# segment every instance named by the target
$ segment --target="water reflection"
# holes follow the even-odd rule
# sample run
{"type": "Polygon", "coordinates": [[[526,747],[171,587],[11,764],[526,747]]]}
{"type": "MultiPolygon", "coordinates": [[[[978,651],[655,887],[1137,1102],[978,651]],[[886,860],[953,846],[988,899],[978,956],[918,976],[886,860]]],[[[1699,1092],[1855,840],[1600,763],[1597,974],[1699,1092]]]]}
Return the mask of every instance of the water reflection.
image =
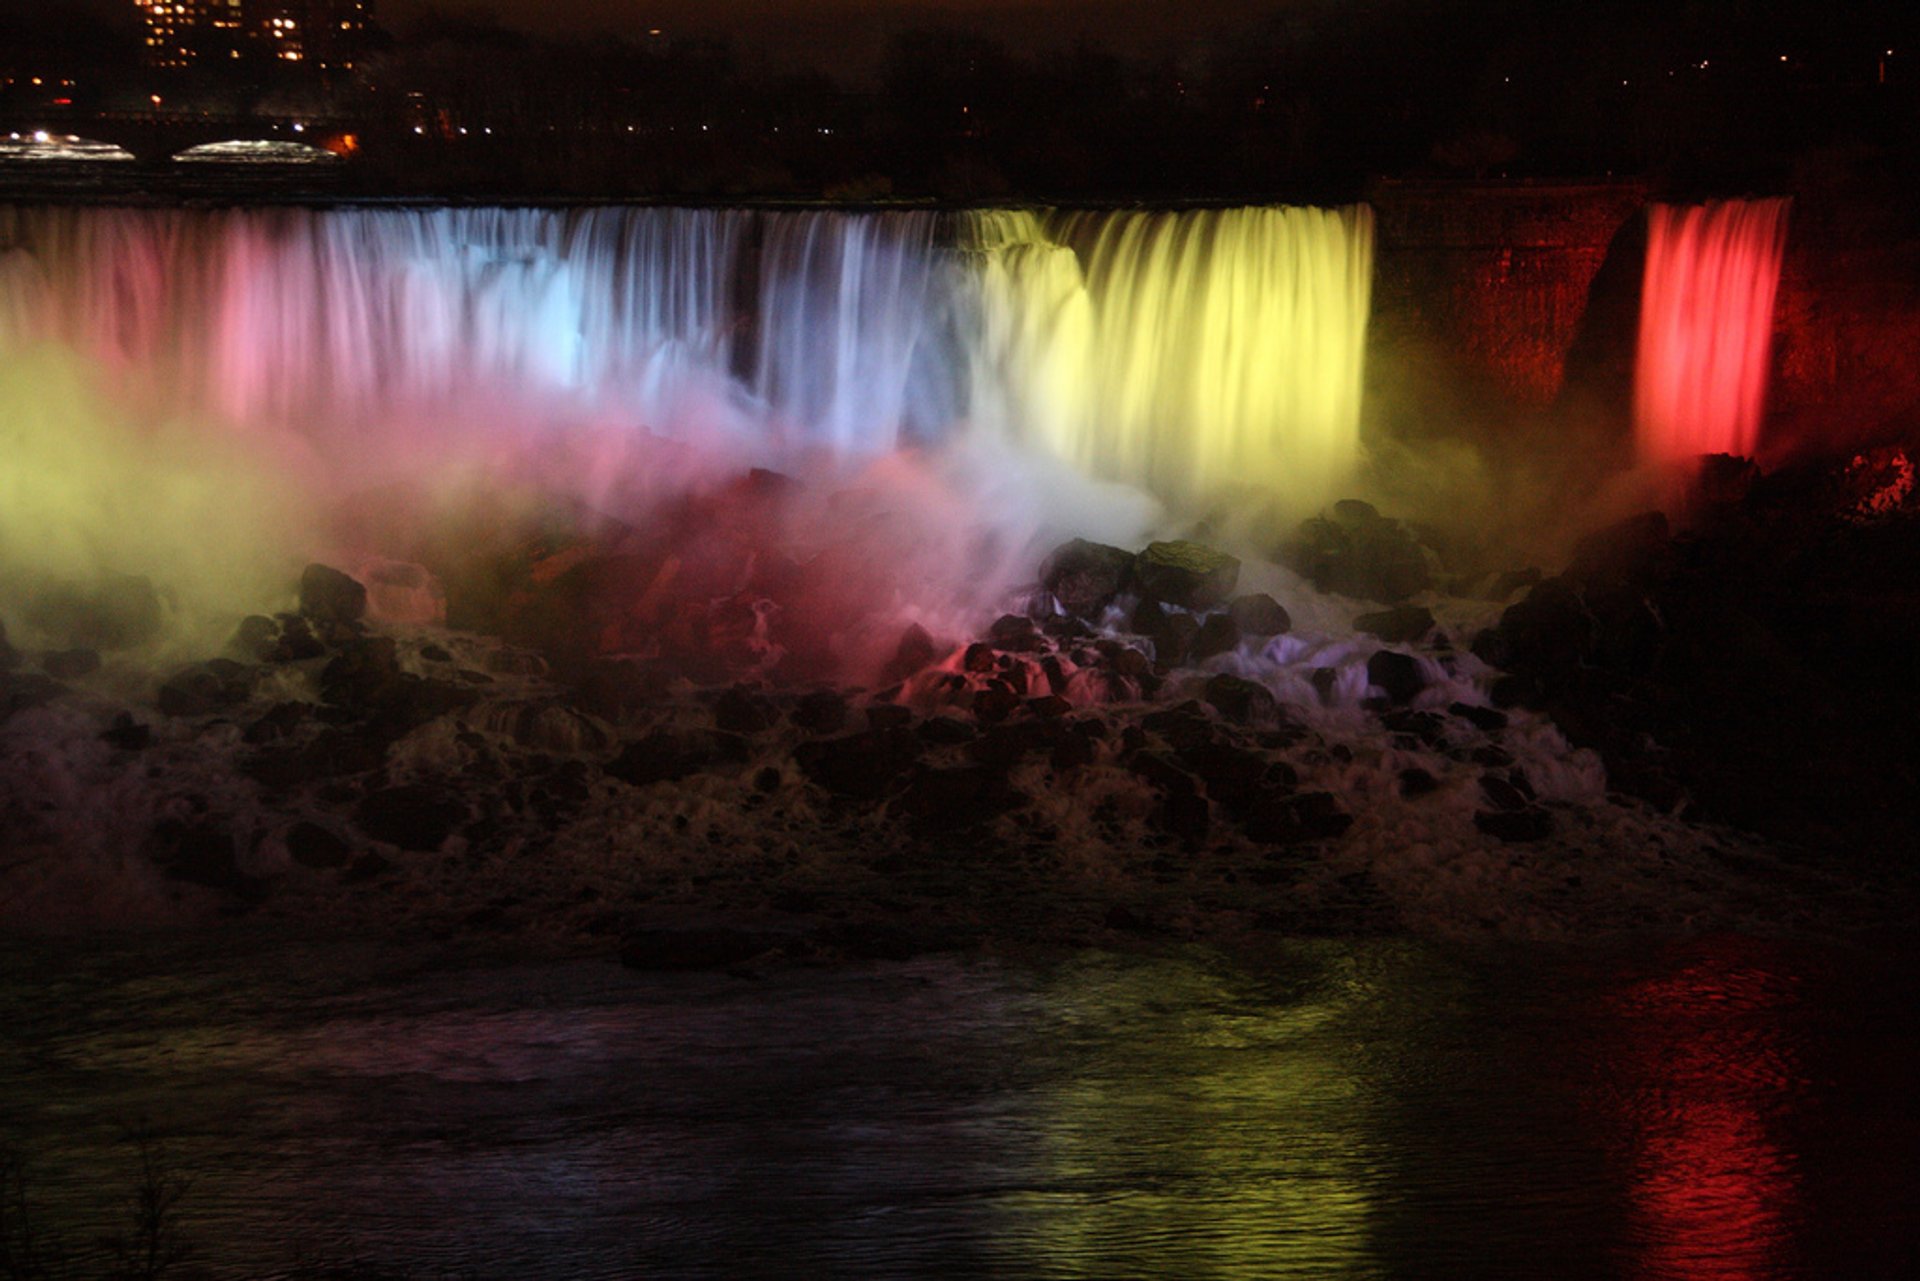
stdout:
{"type": "Polygon", "coordinates": [[[1004,1200],[1000,1227],[1020,1255],[1049,1277],[1115,1277],[1134,1271],[1163,1276],[1253,1277],[1355,1275],[1373,1265],[1369,1236],[1371,1115],[1345,1017],[1367,996],[1332,956],[1332,966],[1296,957],[1291,984],[1260,983],[1219,970],[1089,962],[1070,967],[1045,987],[1048,1029],[1040,1038],[1058,1071],[1054,1086],[1041,1100],[1037,1189],[1004,1200]]]}
{"type": "Polygon", "coordinates": [[[1737,940],[1651,955],[1458,957],[1406,942],[1341,940],[1286,945],[1256,964],[1092,956],[1038,965],[945,959],[859,972],[657,978],[596,964],[424,969],[399,954],[254,943],[246,953],[0,954],[0,1138],[29,1152],[46,1216],[83,1241],[111,1225],[109,1191],[125,1181],[119,1118],[154,1117],[176,1164],[196,1179],[181,1226],[219,1277],[317,1276],[318,1265],[360,1260],[395,1275],[557,1277],[840,1275],[1078,1277],[1495,1276],[1748,1278],[1905,1275],[1912,1192],[1911,1015],[1888,1017],[1909,990],[1737,940]]]}
{"type": "Polygon", "coordinates": [[[1741,1281],[1783,1274],[1801,1215],[1798,1168],[1776,1133],[1778,1120],[1794,1115],[1809,1084],[1798,1065],[1790,1030],[1803,998],[1795,977],[1758,967],[1744,948],[1721,942],[1672,972],[1648,977],[1613,996],[1605,1013],[1615,1022],[1614,1103],[1629,1157],[1626,1185],[1635,1253],[1633,1276],[1741,1281]]]}

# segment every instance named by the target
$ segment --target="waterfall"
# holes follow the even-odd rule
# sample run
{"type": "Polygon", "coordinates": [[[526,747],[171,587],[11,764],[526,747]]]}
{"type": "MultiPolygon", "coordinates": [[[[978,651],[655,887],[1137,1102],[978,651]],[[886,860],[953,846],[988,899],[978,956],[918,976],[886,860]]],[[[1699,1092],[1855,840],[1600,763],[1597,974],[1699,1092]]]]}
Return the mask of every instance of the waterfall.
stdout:
{"type": "Polygon", "coordinates": [[[714,427],[688,405],[726,403],[769,450],[816,449],[861,456],[983,431],[1175,500],[1249,488],[1323,500],[1357,455],[1361,371],[1371,278],[1372,226],[1367,209],[1256,208],[1173,212],[771,212],[611,207],[571,210],[461,208],[173,210],[0,207],[0,346],[48,340],[83,354],[134,393],[179,414],[292,424],[325,450],[468,412],[519,413],[535,425],[559,407],[663,435],[696,438],[714,427]]]}
{"type": "Polygon", "coordinates": [[[1650,208],[1635,392],[1635,427],[1641,456],[1653,461],[1679,461],[1717,452],[1751,457],[1757,450],[1767,382],[1774,306],[1787,227],[1787,199],[1728,201],[1685,207],[1656,204],[1650,208]]]}

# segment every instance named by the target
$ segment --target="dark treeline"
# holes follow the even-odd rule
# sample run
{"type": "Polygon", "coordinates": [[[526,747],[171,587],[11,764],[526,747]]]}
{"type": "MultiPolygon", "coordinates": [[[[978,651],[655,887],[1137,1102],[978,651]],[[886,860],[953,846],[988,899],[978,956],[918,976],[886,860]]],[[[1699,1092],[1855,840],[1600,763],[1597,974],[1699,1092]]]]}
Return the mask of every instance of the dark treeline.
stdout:
{"type": "Polygon", "coordinates": [[[326,76],[247,63],[169,73],[140,68],[114,9],[70,22],[0,18],[0,108],[16,119],[32,104],[25,73],[71,76],[74,110],[107,109],[157,91],[184,108],[312,114],[352,121],[361,140],[360,182],[395,190],[783,197],[1105,198],[1272,194],[1319,199],[1358,189],[1375,176],[1488,178],[1646,174],[1685,188],[1777,187],[1811,155],[1846,154],[1855,165],[1914,156],[1920,56],[1909,6],[1873,0],[1841,6],[1744,0],[1604,3],[1573,12],[1510,0],[1294,0],[1177,47],[1119,54],[1092,42],[1048,42],[1045,32],[924,29],[896,34],[876,66],[799,69],[741,57],[723,41],[675,39],[557,41],[442,14],[372,42],[352,74],[326,76]]]}

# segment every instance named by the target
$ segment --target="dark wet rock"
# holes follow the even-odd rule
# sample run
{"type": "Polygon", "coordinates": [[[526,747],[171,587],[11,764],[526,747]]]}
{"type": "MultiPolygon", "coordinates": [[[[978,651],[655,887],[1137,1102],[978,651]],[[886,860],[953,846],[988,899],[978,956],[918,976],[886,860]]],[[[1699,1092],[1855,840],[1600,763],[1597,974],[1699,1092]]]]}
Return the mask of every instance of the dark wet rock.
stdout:
{"type": "Polygon", "coordinates": [[[1331,509],[1331,515],[1334,522],[1343,528],[1352,529],[1362,529],[1371,527],[1386,520],[1374,505],[1364,500],[1348,498],[1335,501],[1331,509]]]}
{"type": "Polygon", "coordinates": [[[1411,700],[1424,688],[1426,683],[1419,662],[1411,656],[1381,649],[1370,656],[1367,667],[1369,683],[1378,688],[1393,702],[1403,704],[1411,700]]]}
{"type": "Polygon", "coordinates": [[[294,734],[308,719],[312,710],[311,705],[296,701],[284,701],[276,704],[247,727],[243,733],[244,742],[257,745],[278,742],[294,734]]]}
{"type": "Polygon", "coordinates": [[[532,677],[542,677],[548,674],[550,667],[548,660],[540,654],[524,649],[505,647],[489,651],[483,659],[487,671],[496,675],[532,677]]]}
{"type": "Polygon", "coordinates": [[[302,821],[293,825],[285,834],[284,842],[289,854],[295,863],[305,867],[320,870],[338,869],[347,866],[353,848],[345,838],[326,828],[309,821],[302,821]]]}
{"type": "Polygon", "coordinates": [[[603,770],[607,775],[634,786],[673,781],[745,762],[749,757],[748,743],[738,735],[717,731],[693,730],[664,730],[647,735],[628,744],[603,770]]]}
{"type": "Polygon", "coordinates": [[[1211,806],[1207,798],[1199,794],[1171,791],[1166,794],[1151,816],[1153,825],[1171,834],[1189,846],[1198,846],[1208,838],[1212,824],[1211,806]]]}
{"type": "Polygon", "coordinates": [[[1439,789],[1441,783],[1433,774],[1423,768],[1411,767],[1400,771],[1398,776],[1401,796],[1410,799],[1430,794],[1439,789]]]}
{"type": "Polygon", "coordinates": [[[1204,690],[1205,701],[1212,706],[1226,719],[1240,725],[1272,725],[1279,717],[1278,703],[1271,691],[1258,682],[1223,673],[1209,679],[1204,690]]]}
{"type": "Polygon", "coordinates": [[[1055,720],[1029,719],[991,726],[966,746],[966,754],[970,759],[1005,773],[1027,755],[1048,752],[1067,735],[1065,727],[1055,720]]]}
{"type": "Polygon", "coordinates": [[[108,651],[137,647],[157,637],[163,622],[162,601],[147,577],[109,573],[88,584],[68,581],[51,585],[28,599],[25,615],[30,625],[62,648],[86,648],[108,651]]]}
{"type": "Polygon", "coordinates": [[[339,878],[339,883],[343,885],[363,884],[384,876],[393,870],[394,863],[378,852],[368,851],[355,859],[339,878]]]}
{"type": "Polygon", "coordinates": [[[450,663],[455,660],[453,654],[444,647],[433,643],[421,645],[418,651],[420,657],[425,661],[437,663],[450,663]]]}
{"type": "Polygon", "coordinates": [[[765,766],[755,772],[753,783],[755,790],[763,794],[769,794],[779,789],[784,781],[784,776],[778,768],[771,766],[765,766]]]}
{"type": "Polygon", "coordinates": [[[1049,757],[1049,769],[1056,774],[1064,774],[1094,764],[1099,758],[1098,740],[1091,735],[1079,733],[1069,733],[1054,745],[1049,757]]]}
{"type": "Polygon", "coordinates": [[[1143,716],[1139,722],[1140,727],[1157,735],[1177,752],[1186,751],[1214,741],[1215,724],[1200,701],[1190,699],[1174,707],[1158,709],[1143,716]]]}
{"type": "Polygon", "coordinates": [[[1177,540],[1152,543],[1135,558],[1132,569],[1134,584],[1144,597],[1197,612],[1213,609],[1231,597],[1239,580],[1240,560],[1196,542],[1177,540]]]}
{"type": "Polygon", "coordinates": [[[1594,622],[1594,645],[1590,661],[1600,665],[1630,672],[1644,672],[1652,669],[1658,660],[1667,637],[1667,629],[1659,614],[1641,591],[1628,588],[1589,591],[1585,597],[1594,622]]]}
{"type": "Polygon", "coordinates": [[[1396,603],[1432,585],[1432,571],[1429,554],[1412,531],[1397,521],[1382,517],[1367,504],[1350,499],[1336,505],[1332,518],[1310,518],[1276,554],[1280,561],[1313,583],[1316,590],[1389,604],[1396,603]]]}
{"type": "Polygon", "coordinates": [[[97,651],[85,647],[69,650],[48,652],[42,656],[41,666],[48,676],[64,681],[81,678],[100,669],[101,659],[97,651]]]}
{"type": "Polygon", "coordinates": [[[1191,646],[1190,657],[1192,661],[1199,662],[1211,657],[1234,650],[1240,644],[1241,634],[1239,626],[1228,613],[1215,613],[1209,615],[1203,620],[1191,646]]]}
{"type": "Polygon", "coordinates": [[[1421,640],[1435,627],[1435,620],[1430,610],[1421,606],[1400,606],[1388,610],[1361,615],[1353,621],[1356,631],[1374,636],[1388,644],[1409,644],[1421,640]]]}
{"type": "Polygon", "coordinates": [[[999,657],[992,645],[986,642],[975,642],[968,645],[963,652],[961,662],[962,671],[977,674],[983,674],[995,671],[999,663],[999,657]]]}
{"type": "Polygon", "coordinates": [[[747,688],[736,686],[722,693],[714,702],[712,709],[716,728],[726,732],[740,734],[756,734],[771,728],[779,720],[779,713],[770,699],[747,688]]]}
{"type": "Polygon", "coordinates": [[[1308,679],[1324,704],[1331,699],[1337,686],[1339,674],[1335,667],[1322,666],[1313,668],[1308,679]]]}
{"type": "Polygon", "coordinates": [[[812,734],[829,735],[839,732],[846,723],[850,707],[845,695],[833,690],[815,690],[799,696],[789,714],[790,721],[798,727],[812,734]]]}
{"type": "Polygon", "coordinates": [[[1257,794],[1275,783],[1270,773],[1270,763],[1264,754],[1221,742],[1204,742],[1177,753],[1180,761],[1197,775],[1205,787],[1207,796],[1231,810],[1237,811],[1252,803],[1257,794]]]}
{"type": "Polygon", "coordinates": [[[1140,751],[1133,754],[1127,763],[1128,770],[1163,793],[1170,795],[1196,796],[1199,792],[1199,784],[1195,776],[1179,764],[1174,758],[1159,752],[1140,751]]]}
{"type": "Polygon", "coordinates": [[[1473,638],[1469,646],[1470,652],[1488,666],[1496,668],[1507,668],[1513,661],[1513,650],[1504,633],[1497,626],[1482,629],[1473,638]]]}
{"type": "Polygon", "coordinates": [[[1152,676],[1153,662],[1142,650],[1113,641],[1102,641],[1096,651],[1104,656],[1116,675],[1138,681],[1152,676]]]}
{"type": "Polygon", "coordinates": [[[1021,615],[1007,614],[996,619],[989,629],[989,639],[994,649],[1010,652],[1038,652],[1048,649],[1047,642],[1031,619],[1021,615]]]}
{"type": "Polygon", "coordinates": [[[1553,826],[1551,814],[1542,809],[1533,808],[1514,811],[1482,811],[1476,813],[1474,821],[1478,830],[1501,841],[1511,843],[1523,843],[1544,840],[1552,834],[1553,826]]]}
{"type": "Polygon", "coordinates": [[[1057,718],[1065,715],[1072,709],[1072,704],[1066,699],[1054,694],[1048,694],[1027,699],[1025,706],[1029,714],[1041,718],[1057,718]]]}
{"type": "Polygon", "coordinates": [[[1591,657],[1596,644],[1596,626],[1581,596],[1563,580],[1549,578],[1504,612],[1498,628],[1508,648],[1508,668],[1517,672],[1553,677],[1575,669],[1591,657]]]}
{"type": "Polygon", "coordinates": [[[1527,809],[1532,798],[1530,786],[1523,790],[1508,776],[1489,774],[1480,779],[1480,790],[1490,806],[1497,810],[1511,812],[1527,809]]]}
{"type": "Polygon", "coordinates": [[[270,788],[290,788],[314,781],[368,773],[383,767],[393,735],[329,726],[304,746],[268,748],[241,766],[243,773],[270,788]]]}
{"type": "Polygon", "coordinates": [[[1456,701],[1449,706],[1448,712],[1452,715],[1468,722],[1484,732],[1494,733],[1506,728],[1510,720],[1505,713],[1495,709],[1456,701]]]}
{"type": "Polygon", "coordinates": [[[1164,667],[1177,667],[1187,662],[1192,645],[1200,630],[1200,623],[1189,614],[1165,608],[1156,601],[1144,600],[1135,609],[1130,625],[1134,632],[1147,638],[1153,645],[1155,662],[1164,667]]]}
{"type": "Polygon", "coordinates": [[[673,928],[649,928],[629,934],[621,943],[619,958],[622,966],[643,971],[678,972],[723,969],[752,961],[774,950],[778,941],[772,936],[754,931],[719,925],[673,928]]]}
{"type": "Polygon", "coordinates": [[[1408,749],[1420,748],[1441,749],[1446,743],[1446,723],[1443,717],[1433,712],[1409,710],[1403,707],[1389,707],[1378,714],[1383,726],[1396,735],[1396,745],[1408,749]]]}
{"type": "Polygon", "coordinates": [[[228,644],[228,650],[244,660],[257,663],[268,662],[280,635],[280,628],[274,619],[259,615],[249,615],[241,620],[228,644]]]}
{"type": "Polygon", "coordinates": [[[1505,571],[1493,577],[1481,598],[1491,601],[1504,601],[1519,591],[1532,588],[1543,579],[1542,571],[1535,566],[1524,569],[1505,571]]]}
{"type": "Polygon", "coordinates": [[[922,742],[930,746],[954,745],[970,742],[979,734],[978,729],[972,724],[953,716],[934,716],[920,723],[915,730],[922,742]]]}
{"type": "Polygon", "coordinates": [[[919,742],[910,730],[873,730],[837,738],[809,741],[797,746],[793,759],[807,779],[834,795],[851,799],[875,799],[892,790],[900,776],[917,762],[920,752],[919,742]]]}
{"type": "Polygon", "coordinates": [[[373,791],[361,801],[355,812],[355,824],[370,837],[408,850],[436,851],[460,824],[470,817],[466,805],[447,792],[435,787],[421,784],[407,784],[373,791]]]}
{"type": "Polygon", "coordinates": [[[1519,708],[1537,708],[1544,699],[1544,694],[1537,681],[1528,676],[1516,675],[1506,675],[1495,680],[1489,690],[1489,698],[1494,707],[1504,709],[1519,708]]]}
{"type": "Polygon", "coordinates": [[[1590,588],[1603,588],[1642,582],[1660,570],[1669,553],[1671,537],[1667,519],[1662,512],[1651,511],[1622,520],[1585,536],[1576,543],[1566,577],[1590,588]]]}
{"type": "Polygon", "coordinates": [[[356,622],[366,615],[368,596],[365,585],[343,572],[320,563],[310,563],[302,572],[299,588],[299,611],[306,618],[328,622],[356,622]]]}
{"type": "Polygon", "coordinates": [[[160,686],[158,693],[158,709],[167,716],[184,717],[209,715],[245,701],[251,693],[254,671],[230,660],[215,659],[177,671],[160,686]]]}
{"type": "Polygon", "coordinates": [[[155,827],[149,848],[154,864],[171,878],[192,884],[251,897],[256,888],[238,866],[236,837],[230,825],[214,817],[189,820],[164,820],[155,827]]]}
{"type": "Polygon", "coordinates": [[[1075,539],[1054,549],[1042,565],[1040,572],[1041,583],[1066,614],[1090,619],[1096,618],[1130,582],[1135,554],[1121,548],[1075,539]]]}
{"type": "Polygon", "coordinates": [[[129,712],[119,712],[109,726],[101,735],[102,740],[123,751],[140,751],[151,745],[152,733],[150,725],[137,721],[129,712]]]}
{"type": "Polygon", "coordinates": [[[945,829],[979,826],[1026,803],[1027,798],[1007,782],[1004,773],[984,764],[947,767],[932,767],[916,770],[905,789],[891,804],[892,813],[924,826],[945,829]]]}
{"type": "Polygon", "coordinates": [[[869,728],[875,730],[894,730],[903,729],[913,724],[914,714],[911,708],[899,704],[883,703],[873,703],[866,708],[866,717],[869,728]]]}
{"type": "Polygon", "coordinates": [[[321,669],[319,682],[323,698],[329,702],[346,705],[365,705],[383,701],[403,673],[399,663],[396,643],[391,637],[361,637],[342,647],[341,651],[321,669]]]}
{"type": "Polygon", "coordinates": [[[1005,720],[1022,706],[1022,697],[1007,687],[990,687],[977,692],[973,701],[972,710],[977,720],[983,724],[994,724],[1005,720]]]}
{"type": "Polygon", "coordinates": [[[932,636],[920,624],[908,624],[904,631],[893,656],[883,668],[880,679],[882,684],[891,684],[909,678],[937,661],[939,653],[932,636]]]}
{"type": "Polygon", "coordinates": [[[1267,844],[1288,844],[1335,838],[1345,833],[1353,821],[1331,794],[1323,792],[1304,792],[1289,794],[1270,792],[1259,796],[1248,809],[1242,821],[1245,832],[1250,839],[1267,844]]]}
{"type": "MultiPolygon", "coordinates": [[[[644,709],[658,705],[666,700],[672,687],[673,675],[661,664],[649,661],[618,658],[604,658],[589,662],[575,674],[575,699],[583,709],[609,720],[620,721],[644,709]]],[[[492,679],[482,676],[483,683],[492,679]]],[[[467,673],[455,673],[464,678],[467,673]]]]}
{"type": "Polygon", "coordinates": [[[576,708],[551,700],[530,699],[487,703],[476,709],[470,720],[475,727],[506,736],[518,745],[542,752],[595,755],[612,750],[619,742],[619,735],[609,724],[576,708]]]}
{"type": "MultiPolygon", "coordinates": [[[[326,643],[315,633],[313,622],[297,614],[280,614],[270,621],[276,628],[275,636],[257,661],[277,663],[297,662],[320,657],[327,652],[326,643]]],[[[237,631],[235,639],[237,649],[242,635],[237,631]]],[[[327,629],[332,632],[336,625],[326,624],[327,629]]],[[[246,631],[246,620],[243,620],[242,631],[246,631]]]]}
{"type": "Polygon", "coordinates": [[[0,673],[4,673],[20,665],[22,659],[19,651],[9,643],[4,620],[0,620],[0,673]]]}
{"type": "Polygon", "coordinates": [[[1064,642],[1086,639],[1096,634],[1092,628],[1079,618],[1071,615],[1056,615],[1043,618],[1040,624],[1042,633],[1055,641],[1064,642]]]}
{"type": "Polygon", "coordinates": [[[1266,593],[1254,593],[1235,597],[1228,606],[1227,612],[1244,636],[1265,637],[1287,633],[1291,627],[1291,619],[1286,609],[1266,593]]]}

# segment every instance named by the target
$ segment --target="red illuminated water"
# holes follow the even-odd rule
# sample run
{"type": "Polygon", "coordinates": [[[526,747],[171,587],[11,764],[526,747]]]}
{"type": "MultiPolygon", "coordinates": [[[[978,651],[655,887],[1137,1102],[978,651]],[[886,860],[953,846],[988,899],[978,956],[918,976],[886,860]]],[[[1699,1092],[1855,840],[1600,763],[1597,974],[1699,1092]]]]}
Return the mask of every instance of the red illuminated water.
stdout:
{"type": "Polygon", "coordinates": [[[1757,452],[1768,376],[1774,305],[1787,226],[1788,200],[1720,201],[1698,206],[1653,205],[1649,211],[1649,241],[1645,267],[1635,400],[1636,435],[1643,460],[1672,463],[1717,452],[1752,457],[1757,452]]]}

